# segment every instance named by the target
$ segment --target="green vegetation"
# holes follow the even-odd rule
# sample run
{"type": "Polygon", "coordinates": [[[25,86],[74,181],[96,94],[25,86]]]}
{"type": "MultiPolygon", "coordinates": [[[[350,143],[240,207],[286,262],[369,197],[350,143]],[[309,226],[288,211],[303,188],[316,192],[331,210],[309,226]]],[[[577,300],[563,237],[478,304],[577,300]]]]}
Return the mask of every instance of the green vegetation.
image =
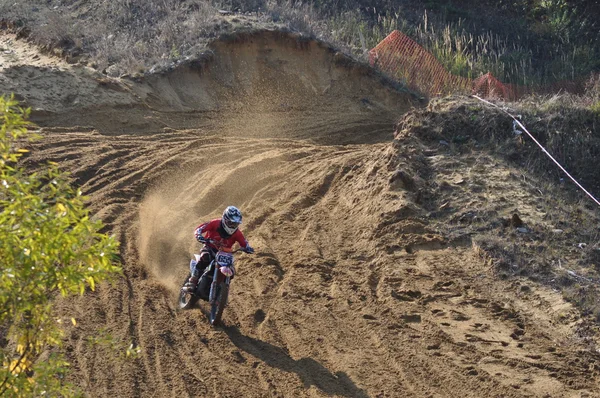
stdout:
{"type": "MultiPolygon", "coordinates": [[[[51,164],[41,171],[29,173],[17,164],[27,151],[20,145],[35,137],[28,130],[29,124],[26,120],[29,111],[19,108],[15,100],[0,97],[0,115],[2,122],[0,133],[0,362],[0,396],[6,397],[74,395],[74,390],[62,379],[68,365],[53,349],[61,345],[61,323],[66,320],[57,317],[52,310],[55,298],[84,293],[87,288],[94,290],[98,283],[120,273],[120,267],[114,265],[118,244],[114,238],[99,233],[103,223],[91,220],[84,206],[85,197],[69,185],[68,176],[59,171],[56,164],[51,164]]],[[[66,319],[76,325],[76,319],[66,319]]]]}
{"type": "Polygon", "coordinates": [[[600,74],[591,77],[586,87],[586,97],[588,98],[590,111],[596,115],[596,117],[600,118],[600,74]]]}

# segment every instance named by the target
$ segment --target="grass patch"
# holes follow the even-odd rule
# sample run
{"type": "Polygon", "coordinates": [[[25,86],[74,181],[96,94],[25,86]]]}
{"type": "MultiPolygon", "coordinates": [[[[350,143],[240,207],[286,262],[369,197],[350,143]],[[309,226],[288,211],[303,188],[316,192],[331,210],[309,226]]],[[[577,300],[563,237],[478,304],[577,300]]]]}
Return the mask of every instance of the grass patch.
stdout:
{"type": "Polygon", "coordinates": [[[112,75],[140,73],[160,69],[178,60],[194,58],[206,50],[207,43],[224,33],[240,29],[281,27],[323,40],[351,55],[365,60],[369,51],[395,28],[410,36],[434,54],[451,73],[472,78],[491,72],[503,82],[531,85],[574,79],[600,68],[600,35],[593,22],[600,10],[590,7],[584,9],[566,8],[562,2],[544,2],[534,5],[481,2],[467,8],[453,1],[429,1],[419,5],[403,0],[354,1],[340,2],[329,0],[310,1],[278,0],[227,1],[151,0],[140,2],[104,0],[70,0],[56,4],[41,0],[18,1],[0,0],[0,14],[15,25],[28,27],[30,40],[75,62],[84,62],[112,75]]]}

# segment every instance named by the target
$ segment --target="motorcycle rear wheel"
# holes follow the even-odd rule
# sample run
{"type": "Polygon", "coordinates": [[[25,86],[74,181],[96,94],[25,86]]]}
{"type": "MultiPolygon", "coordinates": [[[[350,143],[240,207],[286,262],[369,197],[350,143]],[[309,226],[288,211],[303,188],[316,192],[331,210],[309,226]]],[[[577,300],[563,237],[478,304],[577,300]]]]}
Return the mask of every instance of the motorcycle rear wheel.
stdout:
{"type": "MultiPolygon", "coordinates": [[[[179,297],[178,302],[180,310],[181,309],[188,309],[193,308],[195,304],[196,304],[200,297],[194,294],[185,292],[184,291],[180,289],[179,297]]],[[[182,287],[185,286],[191,276],[192,275],[188,275],[183,284],[182,287]]]]}

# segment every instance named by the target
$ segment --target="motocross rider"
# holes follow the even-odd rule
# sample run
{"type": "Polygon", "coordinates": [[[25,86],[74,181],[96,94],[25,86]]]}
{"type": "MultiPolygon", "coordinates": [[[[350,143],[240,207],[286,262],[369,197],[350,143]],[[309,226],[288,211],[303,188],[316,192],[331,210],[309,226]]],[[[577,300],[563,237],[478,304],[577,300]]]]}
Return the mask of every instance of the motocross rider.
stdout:
{"type": "Polygon", "coordinates": [[[192,260],[192,265],[194,269],[188,283],[182,288],[188,292],[194,292],[199,279],[216,254],[218,250],[227,251],[231,251],[232,246],[237,242],[242,248],[242,250],[248,253],[253,253],[254,249],[249,244],[242,233],[238,228],[242,221],[242,215],[239,209],[234,206],[228,206],[224,211],[222,217],[199,225],[195,230],[195,239],[204,244],[204,246],[200,252],[200,261],[192,260]],[[212,243],[206,240],[216,241],[216,244],[212,243]]]}

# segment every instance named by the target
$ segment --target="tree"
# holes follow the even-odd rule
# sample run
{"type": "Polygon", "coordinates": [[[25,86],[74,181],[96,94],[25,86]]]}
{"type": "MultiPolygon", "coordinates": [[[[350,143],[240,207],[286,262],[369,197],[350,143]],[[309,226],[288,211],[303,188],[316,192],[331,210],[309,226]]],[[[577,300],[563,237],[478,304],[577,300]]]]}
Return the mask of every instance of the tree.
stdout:
{"type": "Polygon", "coordinates": [[[119,274],[122,270],[116,263],[118,243],[114,238],[100,233],[102,221],[91,219],[85,207],[85,199],[80,190],[70,187],[68,175],[60,171],[57,164],[51,162],[40,171],[29,172],[18,163],[28,151],[21,148],[22,144],[38,137],[29,131],[28,110],[22,109],[14,99],[1,96],[0,101],[0,118],[2,125],[0,131],[0,365],[0,396],[14,397],[27,396],[69,396],[75,393],[63,378],[68,366],[54,348],[61,346],[62,332],[60,321],[52,312],[54,300],[60,296],[83,294],[88,288],[94,291],[96,284],[119,274]]]}

